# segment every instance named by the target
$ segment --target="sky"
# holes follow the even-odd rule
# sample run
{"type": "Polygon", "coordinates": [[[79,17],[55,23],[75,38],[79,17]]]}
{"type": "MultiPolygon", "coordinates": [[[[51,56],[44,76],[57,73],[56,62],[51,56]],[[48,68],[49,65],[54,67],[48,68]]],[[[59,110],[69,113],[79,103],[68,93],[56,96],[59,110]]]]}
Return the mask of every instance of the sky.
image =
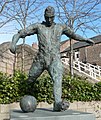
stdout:
{"type": "MultiPolygon", "coordinates": [[[[13,35],[17,33],[19,29],[17,27],[17,29],[13,26],[15,25],[9,24],[5,25],[4,27],[0,28],[0,44],[4,43],[5,42],[11,42],[12,40],[13,35]]],[[[31,45],[34,43],[32,42],[38,42],[37,39],[37,35],[34,35],[26,37],[25,43],[31,45]]],[[[89,31],[86,33],[86,37],[89,38],[96,36],[98,34],[91,32],[93,31],[89,31]]],[[[64,34],[61,38],[61,42],[62,41],[69,39],[70,38],[67,38],[64,34]]],[[[22,38],[21,40],[20,38],[18,44],[22,44],[23,42],[22,38]]],[[[85,37],[81,32],[80,34],[80,31],[75,34],[78,34],[82,36],[85,37]]]]}
{"type": "MultiPolygon", "coordinates": [[[[0,34],[1,32],[0,37],[0,44],[4,43],[5,42],[11,42],[12,40],[13,35],[17,33],[17,30],[12,31],[13,29],[13,27],[10,27],[8,30],[5,25],[2,29],[1,27],[0,34]],[[9,31],[9,32],[6,31],[10,30],[9,31]]],[[[31,36],[26,37],[25,43],[29,45],[32,45],[34,41],[35,43],[38,42],[37,39],[37,35],[33,35],[31,36]]],[[[92,32],[93,31],[88,31],[86,35],[88,39],[89,38],[96,36],[96,35],[98,35],[92,32]]],[[[64,34],[61,38],[61,42],[62,41],[69,39],[70,38],[67,38],[64,34]]],[[[21,39],[18,40],[20,41],[16,44],[22,44],[23,42],[23,40],[21,39]]],[[[86,37],[79,32],[75,34],[77,34],[82,35],[80,36],[86,37]]]]}
{"type": "MultiPolygon", "coordinates": [[[[13,35],[17,33],[17,32],[20,28],[16,25],[14,24],[16,23],[8,23],[10,24],[6,24],[4,27],[0,28],[0,44],[4,43],[5,42],[11,42],[12,40],[13,35]]],[[[37,41],[37,37],[35,34],[34,36],[26,37],[26,39],[25,43],[31,45],[32,45],[33,42],[39,42],[37,41]]],[[[86,34],[86,36],[79,31],[75,34],[78,34],[84,37],[90,38],[95,36],[99,34],[97,34],[91,31],[87,31],[86,34]]],[[[68,39],[70,39],[65,36],[62,36],[61,39],[61,41],[68,39]]],[[[20,38],[18,44],[22,44],[23,42],[22,38],[21,40],[20,38]]],[[[44,19],[44,17],[43,17],[41,21],[45,20],[44,19]]]]}

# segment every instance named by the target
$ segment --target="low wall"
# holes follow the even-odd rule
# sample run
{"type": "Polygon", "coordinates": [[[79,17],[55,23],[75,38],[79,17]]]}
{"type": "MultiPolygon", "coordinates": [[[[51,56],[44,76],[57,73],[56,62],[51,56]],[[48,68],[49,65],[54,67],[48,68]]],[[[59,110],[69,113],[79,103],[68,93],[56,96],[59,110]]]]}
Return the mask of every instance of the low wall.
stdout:
{"type": "MultiPolygon", "coordinates": [[[[101,120],[101,101],[93,101],[91,102],[76,102],[70,103],[70,108],[69,109],[75,110],[79,111],[92,113],[95,114],[96,118],[96,120],[101,120]]],[[[19,104],[20,103],[11,103],[13,104],[9,104],[3,105],[5,104],[0,104],[0,120],[9,120],[9,118],[10,110],[15,109],[20,109],[19,104]]],[[[53,105],[52,104],[50,105],[46,103],[40,102],[42,103],[39,103],[37,107],[40,108],[52,108],[53,105]]]]}

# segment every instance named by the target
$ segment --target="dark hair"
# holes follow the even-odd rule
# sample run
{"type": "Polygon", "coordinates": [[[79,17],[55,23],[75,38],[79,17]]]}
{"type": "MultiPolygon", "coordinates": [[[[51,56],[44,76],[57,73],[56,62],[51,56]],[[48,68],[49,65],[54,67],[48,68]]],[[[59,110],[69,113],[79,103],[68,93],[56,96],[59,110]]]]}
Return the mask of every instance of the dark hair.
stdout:
{"type": "Polygon", "coordinates": [[[44,15],[47,16],[52,16],[50,17],[55,16],[54,13],[55,15],[55,9],[53,7],[49,6],[45,9],[45,11],[44,15]]]}

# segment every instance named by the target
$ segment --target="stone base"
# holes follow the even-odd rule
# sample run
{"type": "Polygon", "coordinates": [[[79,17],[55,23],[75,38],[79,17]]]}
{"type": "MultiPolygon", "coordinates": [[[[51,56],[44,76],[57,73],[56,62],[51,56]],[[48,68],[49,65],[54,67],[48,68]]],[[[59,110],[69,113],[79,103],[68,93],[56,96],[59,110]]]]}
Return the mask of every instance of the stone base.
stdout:
{"type": "Polygon", "coordinates": [[[82,112],[70,110],[68,110],[61,112],[54,112],[50,109],[38,108],[32,113],[24,113],[20,110],[15,110],[11,111],[10,116],[10,120],[95,120],[95,116],[91,113],[82,112]]]}

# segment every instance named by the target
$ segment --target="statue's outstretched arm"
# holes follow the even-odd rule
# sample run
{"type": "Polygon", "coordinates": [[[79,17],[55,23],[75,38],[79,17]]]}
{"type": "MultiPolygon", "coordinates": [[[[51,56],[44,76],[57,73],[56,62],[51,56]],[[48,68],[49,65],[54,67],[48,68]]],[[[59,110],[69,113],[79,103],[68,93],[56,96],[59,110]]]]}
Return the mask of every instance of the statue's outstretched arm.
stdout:
{"type": "Polygon", "coordinates": [[[68,27],[66,27],[63,32],[66,36],[78,41],[83,41],[88,43],[92,45],[93,43],[94,45],[94,41],[90,39],[85,38],[79,35],[74,33],[73,30],[72,30],[68,27]]]}
{"type": "Polygon", "coordinates": [[[19,38],[26,38],[24,37],[29,36],[35,33],[36,33],[36,26],[35,25],[31,25],[25,29],[23,29],[19,31],[18,32],[18,33],[13,36],[12,41],[10,47],[10,51],[15,54],[16,50],[16,43],[18,42],[19,38]],[[34,27],[33,28],[33,26],[34,26],[34,27]]]}

